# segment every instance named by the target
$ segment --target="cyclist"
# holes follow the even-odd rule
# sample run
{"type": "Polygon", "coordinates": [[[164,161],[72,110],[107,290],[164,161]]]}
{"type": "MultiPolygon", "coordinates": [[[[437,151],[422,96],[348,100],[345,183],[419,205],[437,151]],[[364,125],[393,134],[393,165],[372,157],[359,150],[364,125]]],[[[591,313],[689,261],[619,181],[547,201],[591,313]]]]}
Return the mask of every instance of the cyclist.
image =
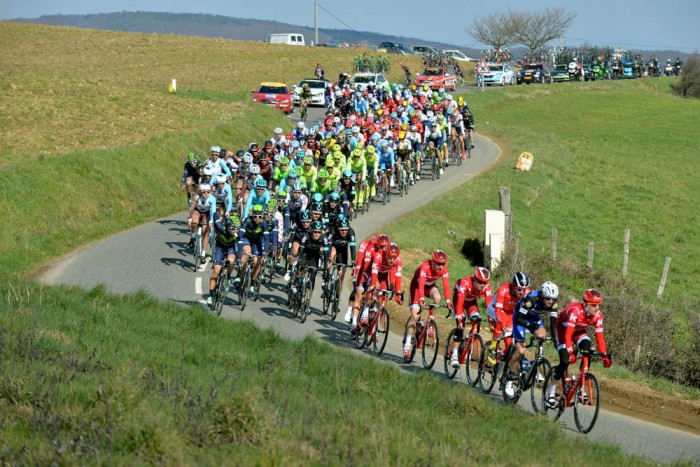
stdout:
{"type": "MultiPolygon", "coordinates": [[[[496,351],[498,340],[503,333],[511,331],[512,321],[512,317],[517,301],[529,293],[530,278],[525,272],[517,272],[513,275],[511,283],[502,284],[497,290],[487,309],[489,321],[489,325],[492,329],[493,335],[489,349],[489,353],[487,357],[487,362],[490,366],[495,364],[496,351]]],[[[506,350],[511,342],[511,337],[504,338],[506,350]]]]}
{"type": "MultiPolygon", "coordinates": [[[[328,266],[328,261],[329,249],[327,239],[323,234],[323,224],[319,221],[313,221],[311,224],[311,231],[305,233],[299,245],[297,266],[295,278],[291,285],[292,292],[296,293],[296,285],[303,272],[304,268],[309,267],[319,268],[325,270],[328,266]]],[[[315,280],[315,273],[311,279],[311,286],[313,290],[315,280]]]]}
{"type": "Polygon", "coordinates": [[[290,270],[287,270],[283,279],[288,282],[291,276],[296,273],[296,266],[300,244],[306,234],[310,232],[311,220],[311,212],[305,208],[299,215],[290,234],[290,238],[289,242],[290,246],[287,261],[290,266],[290,270]]]}
{"type": "MultiPolygon", "coordinates": [[[[241,228],[241,239],[239,243],[239,248],[241,256],[241,261],[240,265],[241,269],[245,266],[251,254],[253,258],[251,280],[251,293],[254,289],[253,283],[257,280],[260,270],[261,263],[260,258],[266,253],[268,246],[269,234],[266,222],[263,219],[263,205],[257,204],[252,207],[252,213],[243,222],[241,228]]],[[[234,282],[234,287],[238,287],[240,283],[238,276],[234,282]]]]}
{"type": "Polygon", "coordinates": [[[442,279],[442,287],[447,307],[451,310],[450,287],[446,253],[441,250],[437,249],[433,251],[430,259],[423,262],[415,271],[410,286],[410,294],[411,300],[409,306],[411,313],[410,321],[407,327],[407,336],[403,349],[405,358],[409,358],[412,354],[414,337],[416,330],[416,324],[419,319],[422,305],[425,305],[425,297],[430,296],[434,303],[440,303],[441,297],[437,284],[438,279],[442,279]]]}
{"type": "Polygon", "coordinates": [[[211,307],[213,304],[213,297],[219,275],[227,258],[228,262],[228,275],[231,277],[238,253],[238,232],[241,225],[240,219],[236,216],[230,218],[226,218],[215,214],[214,227],[216,234],[216,244],[214,256],[214,266],[209,281],[209,295],[207,299],[207,304],[211,307]]]}
{"type": "MultiPolygon", "coordinates": [[[[355,233],[346,217],[340,216],[334,230],[332,231],[330,239],[330,263],[351,265],[355,263],[356,257],[356,242],[355,233]]],[[[342,268],[340,272],[340,277],[341,283],[344,278],[346,268],[342,268]]]]}
{"type": "Polygon", "coordinates": [[[263,206],[267,206],[270,200],[270,193],[267,189],[267,184],[265,180],[260,178],[255,181],[255,191],[250,193],[247,199],[243,214],[244,219],[250,215],[251,211],[255,205],[263,206]]]}
{"type": "Polygon", "coordinates": [[[425,128],[424,140],[427,148],[426,153],[432,157],[437,156],[441,175],[443,172],[443,154],[441,149],[443,146],[444,140],[442,131],[435,118],[436,117],[430,117],[425,128]]]}
{"type": "Polygon", "coordinates": [[[397,149],[396,148],[397,168],[397,176],[401,176],[400,166],[402,166],[407,174],[411,174],[411,163],[413,144],[411,140],[407,136],[407,132],[404,130],[400,130],[398,134],[397,149]]]}
{"type": "Polygon", "coordinates": [[[212,146],[210,149],[210,159],[205,162],[204,165],[212,170],[212,176],[215,177],[222,174],[229,178],[232,174],[228,165],[224,160],[220,158],[221,151],[221,147],[217,146],[212,146]]]}
{"type": "Polygon", "coordinates": [[[190,205],[193,192],[193,187],[199,184],[202,177],[203,163],[198,160],[197,156],[194,152],[190,152],[184,165],[182,181],[182,189],[187,191],[187,205],[190,205]]]}
{"type": "Polygon", "coordinates": [[[223,174],[216,177],[216,187],[212,193],[212,195],[216,198],[217,202],[217,206],[221,204],[223,212],[227,215],[230,215],[234,208],[232,191],[230,185],[226,182],[226,178],[223,174]]]}
{"type": "MultiPolygon", "coordinates": [[[[603,329],[603,316],[599,306],[603,301],[603,297],[600,291],[593,289],[588,289],[583,293],[582,302],[572,302],[562,311],[558,314],[553,310],[551,314],[552,335],[556,337],[557,347],[560,361],[558,366],[554,368],[552,383],[549,388],[546,402],[549,408],[556,408],[556,390],[557,382],[561,380],[569,365],[576,362],[577,357],[576,349],[591,351],[591,342],[587,332],[588,327],[593,326],[595,330],[597,347],[600,352],[606,352],[606,344],[603,329]]],[[[607,356],[603,356],[602,361],[605,368],[609,368],[612,364],[612,359],[607,356]]]]}
{"type": "Polygon", "coordinates": [[[354,214],[355,186],[356,185],[352,178],[353,174],[350,169],[346,169],[343,173],[342,178],[339,184],[339,188],[342,200],[343,210],[343,214],[346,218],[350,218],[354,214]]]}
{"type": "MultiPolygon", "coordinates": [[[[284,226],[284,217],[278,208],[278,199],[271,199],[265,209],[264,215],[264,219],[267,225],[268,231],[268,248],[267,252],[269,256],[278,259],[281,257],[281,249],[279,246],[283,240],[284,226]]],[[[264,270],[260,275],[262,283],[265,281],[264,270]]]]}
{"type": "Polygon", "coordinates": [[[456,331],[454,337],[454,341],[449,343],[450,347],[448,352],[451,356],[450,365],[456,368],[460,367],[458,352],[458,345],[453,345],[462,341],[466,318],[471,322],[471,331],[475,332],[478,325],[477,319],[480,315],[479,309],[477,303],[477,298],[483,298],[485,307],[488,307],[492,299],[492,294],[490,284],[490,272],[486,267],[476,266],[473,276],[466,276],[456,281],[453,291],[456,326],[456,331]]]}
{"type": "Polygon", "coordinates": [[[542,284],[540,289],[529,293],[517,302],[513,316],[513,338],[515,342],[515,351],[508,363],[509,375],[508,373],[505,391],[510,397],[514,394],[512,381],[518,378],[518,364],[525,355],[525,344],[526,332],[530,331],[536,338],[541,339],[547,337],[542,316],[544,314],[551,315],[552,312],[556,315],[558,308],[557,300],[559,292],[558,286],[549,280],[542,284]]]}
{"type": "Polygon", "coordinates": [[[464,139],[465,125],[464,127],[463,115],[459,111],[457,107],[453,107],[449,112],[448,116],[448,120],[450,129],[451,138],[456,138],[460,141],[461,145],[461,152],[460,156],[462,159],[466,159],[465,143],[464,139]]]}
{"type": "MultiPolygon", "coordinates": [[[[311,91],[308,83],[304,83],[300,91],[299,95],[300,99],[299,110],[299,115],[301,118],[302,110],[309,106],[312,96],[312,91],[311,91]]],[[[303,123],[302,121],[298,123],[303,123]]],[[[299,140],[299,138],[296,139],[299,140]]]]}
{"type": "Polygon", "coordinates": [[[297,180],[292,186],[292,194],[287,204],[289,208],[290,222],[295,226],[298,222],[300,213],[305,210],[309,202],[307,196],[303,194],[303,186],[301,182],[297,180]]]}
{"type": "Polygon", "coordinates": [[[371,275],[371,269],[374,256],[380,250],[390,245],[390,238],[384,234],[378,234],[371,238],[361,243],[358,252],[353,271],[353,290],[349,299],[353,302],[352,308],[345,318],[346,322],[350,321],[350,331],[352,336],[356,333],[357,321],[364,297],[371,275]]]}
{"type": "MultiPolygon", "coordinates": [[[[375,254],[372,265],[370,281],[368,291],[368,295],[373,295],[376,286],[381,290],[389,290],[397,293],[394,295],[395,300],[398,305],[402,305],[402,296],[397,292],[401,292],[402,270],[402,260],[400,256],[400,247],[395,243],[390,243],[389,246],[375,254]]],[[[386,306],[386,295],[382,295],[379,299],[381,306],[386,306]]],[[[363,311],[362,319],[368,318],[363,311]]],[[[371,299],[365,301],[370,304],[371,299]]]]}
{"type": "Polygon", "coordinates": [[[369,145],[366,149],[364,154],[366,165],[366,177],[364,179],[370,188],[369,199],[373,199],[376,194],[377,175],[379,171],[379,159],[378,159],[375,146],[369,145]]]}
{"type": "Polygon", "coordinates": [[[194,196],[188,214],[188,222],[191,232],[191,238],[188,246],[193,249],[195,236],[199,224],[202,224],[202,244],[201,261],[205,261],[205,252],[208,246],[208,235],[210,227],[212,224],[214,215],[216,211],[216,198],[210,195],[211,187],[207,184],[201,184],[199,187],[199,195],[194,196]]]}

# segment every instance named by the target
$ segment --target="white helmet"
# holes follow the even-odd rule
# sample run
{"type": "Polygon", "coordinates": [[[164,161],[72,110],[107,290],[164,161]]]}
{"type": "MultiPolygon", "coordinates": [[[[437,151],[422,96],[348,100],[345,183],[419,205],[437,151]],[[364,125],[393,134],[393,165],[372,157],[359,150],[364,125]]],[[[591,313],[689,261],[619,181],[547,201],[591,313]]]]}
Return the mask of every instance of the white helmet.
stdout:
{"type": "Polygon", "coordinates": [[[212,176],[213,174],[213,170],[208,166],[204,168],[203,173],[206,176],[212,176]]]}
{"type": "Polygon", "coordinates": [[[250,168],[250,173],[254,175],[256,175],[260,173],[260,169],[259,165],[252,165],[250,168]]]}
{"type": "Polygon", "coordinates": [[[554,283],[550,281],[547,281],[542,284],[541,290],[544,298],[549,298],[554,299],[558,298],[559,291],[558,286],[554,283]]]}
{"type": "Polygon", "coordinates": [[[333,118],[333,123],[340,123],[341,119],[340,121],[340,118],[337,116],[333,118]]]}
{"type": "Polygon", "coordinates": [[[432,110],[428,110],[426,113],[426,115],[429,119],[430,118],[434,116],[434,112],[432,110]]]}
{"type": "Polygon", "coordinates": [[[211,189],[209,184],[200,184],[199,188],[201,192],[202,191],[210,191],[211,189]]]}
{"type": "Polygon", "coordinates": [[[251,154],[249,153],[245,153],[243,157],[243,162],[250,164],[253,162],[253,158],[251,154]]]}
{"type": "Polygon", "coordinates": [[[218,155],[221,151],[221,147],[219,146],[212,146],[210,150],[210,153],[216,153],[218,155]]]}
{"type": "Polygon", "coordinates": [[[283,130],[279,127],[278,127],[274,129],[274,133],[277,135],[279,135],[283,134],[283,130]]]}
{"type": "Polygon", "coordinates": [[[224,175],[218,175],[216,179],[216,183],[218,184],[221,183],[225,183],[226,181],[226,176],[224,175]]]}
{"type": "Polygon", "coordinates": [[[306,128],[305,127],[305,123],[301,121],[297,123],[297,128],[302,129],[306,128]]]}

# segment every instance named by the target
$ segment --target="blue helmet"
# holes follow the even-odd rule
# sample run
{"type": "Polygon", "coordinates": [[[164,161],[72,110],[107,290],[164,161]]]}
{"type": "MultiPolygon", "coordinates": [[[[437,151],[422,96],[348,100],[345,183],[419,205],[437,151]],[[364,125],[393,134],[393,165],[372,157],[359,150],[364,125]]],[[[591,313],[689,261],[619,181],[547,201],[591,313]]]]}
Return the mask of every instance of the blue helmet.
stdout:
{"type": "Polygon", "coordinates": [[[310,222],[311,220],[311,212],[307,209],[300,211],[300,219],[302,222],[306,221],[310,222]]]}
{"type": "Polygon", "coordinates": [[[313,194],[312,202],[319,203],[321,203],[323,200],[323,195],[320,193],[317,192],[313,194]]]}
{"type": "Polygon", "coordinates": [[[337,226],[340,228],[345,228],[349,227],[349,222],[347,218],[345,216],[341,215],[338,218],[337,222],[337,226]]]}
{"type": "Polygon", "coordinates": [[[288,174],[288,177],[291,178],[296,178],[298,175],[296,169],[293,168],[292,170],[291,168],[288,174]]]}
{"type": "Polygon", "coordinates": [[[343,171],[343,177],[351,178],[352,176],[352,171],[349,169],[345,169],[347,170],[343,171]]]}
{"type": "Polygon", "coordinates": [[[330,195],[330,200],[336,202],[340,200],[340,196],[339,193],[334,191],[330,195]]]}
{"type": "Polygon", "coordinates": [[[267,183],[265,179],[261,178],[256,181],[256,187],[259,188],[265,188],[267,187],[267,183]]]}

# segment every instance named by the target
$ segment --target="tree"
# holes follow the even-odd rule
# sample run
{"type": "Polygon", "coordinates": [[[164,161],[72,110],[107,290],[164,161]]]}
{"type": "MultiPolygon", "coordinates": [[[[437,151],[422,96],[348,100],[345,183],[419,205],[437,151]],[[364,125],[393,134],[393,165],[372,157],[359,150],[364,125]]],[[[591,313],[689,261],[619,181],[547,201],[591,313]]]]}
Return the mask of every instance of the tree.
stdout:
{"type": "Polygon", "coordinates": [[[467,31],[470,36],[481,43],[487,45],[498,51],[508,46],[513,44],[513,31],[511,23],[512,12],[508,11],[503,13],[495,13],[483,18],[479,18],[475,19],[470,27],[467,31]]]}
{"type": "Polygon", "coordinates": [[[563,8],[548,8],[541,12],[508,12],[508,23],[512,29],[512,37],[514,42],[523,45],[528,49],[530,54],[534,54],[538,50],[543,47],[550,41],[562,36],[571,24],[576,14],[567,13],[563,8]]]}
{"type": "Polygon", "coordinates": [[[683,67],[679,83],[673,87],[674,91],[681,97],[691,97],[700,98],[700,57],[697,53],[688,58],[688,59],[683,67]]]}

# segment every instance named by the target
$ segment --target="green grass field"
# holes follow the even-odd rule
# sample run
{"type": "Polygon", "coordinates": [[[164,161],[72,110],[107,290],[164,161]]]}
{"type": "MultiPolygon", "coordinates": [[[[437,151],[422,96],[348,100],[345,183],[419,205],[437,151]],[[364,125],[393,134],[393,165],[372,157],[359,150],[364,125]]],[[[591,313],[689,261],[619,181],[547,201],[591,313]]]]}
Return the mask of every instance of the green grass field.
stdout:
{"type": "MultiPolygon", "coordinates": [[[[562,448],[548,451],[546,463],[600,462],[637,465],[639,460],[621,456],[617,449],[571,440],[554,427],[491,403],[468,390],[423,376],[405,377],[396,369],[347,355],[311,339],[293,344],[243,322],[222,322],[199,310],[158,303],[141,293],[121,297],[60,287],[44,287],[26,278],[47,262],[89,242],[181,209],[180,175],[185,154],[217,144],[234,149],[269,136],[273,127],[291,127],[283,114],[249,103],[250,90],[260,81],[276,79],[293,83],[310,74],[318,59],[331,77],[349,69],[354,52],[173,36],[118,33],[0,22],[0,139],[1,210],[5,217],[0,232],[0,413],[0,460],[11,463],[210,463],[315,464],[363,463],[442,464],[463,462],[465,456],[479,463],[512,463],[541,458],[541,442],[562,448]],[[521,450],[493,450],[493,446],[516,440],[521,450]],[[169,96],[166,85],[178,78],[178,94],[169,96]]],[[[699,104],[672,98],[663,80],[515,88],[466,95],[476,113],[478,128],[497,138],[505,150],[505,161],[464,189],[460,187],[429,206],[433,217],[442,223],[437,231],[420,221],[426,209],[387,227],[401,244],[410,265],[439,243],[450,252],[453,277],[472,268],[459,254],[466,239],[480,239],[483,210],[497,207],[497,186],[509,185],[513,192],[514,227],[524,253],[548,252],[548,231],[559,228],[561,264],[584,261],[587,241],[596,241],[596,270],[620,264],[623,228],[632,228],[631,280],[645,296],[652,295],[664,256],[674,257],[666,302],[696,304],[698,291],[688,285],[697,274],[693,202],[693,127],[699,104]],[[535,153],[535,170],[524,175],[511,170],[521,149],[535,153]],[[423,232],[438,237],[429,244],[421,240],[423,232]]],[[[532,275],[560,280],[565,294],[577,295],[587,283],[578,276],[569,280],[561,266],[546,266],[532,275]]],[[[401,79],[400,68],[393,66],[390,79],[401,79]]]]}

